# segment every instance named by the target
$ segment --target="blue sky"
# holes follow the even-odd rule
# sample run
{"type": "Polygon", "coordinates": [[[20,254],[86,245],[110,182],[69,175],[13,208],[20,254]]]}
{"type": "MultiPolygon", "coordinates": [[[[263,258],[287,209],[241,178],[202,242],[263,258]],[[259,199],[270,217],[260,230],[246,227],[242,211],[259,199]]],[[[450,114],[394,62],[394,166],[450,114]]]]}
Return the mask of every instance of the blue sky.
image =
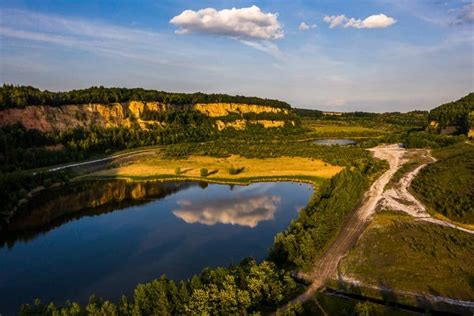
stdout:
{"type": "Polygon", "coordinates": [[[88,87],[94,85],[148,88],[169,91],[192,92],[218,92],[276,98],[290,102],[293,106],[329,110],[403,111],[431,108],[441,103],[459,98],[474,89],[474,6],[471,1],[459,0],[444,1],[436,0],[348,0],[202,1],[51,1],[0,1],[0,78],[2,82],[29,85],[54,91],[88,87]]]}

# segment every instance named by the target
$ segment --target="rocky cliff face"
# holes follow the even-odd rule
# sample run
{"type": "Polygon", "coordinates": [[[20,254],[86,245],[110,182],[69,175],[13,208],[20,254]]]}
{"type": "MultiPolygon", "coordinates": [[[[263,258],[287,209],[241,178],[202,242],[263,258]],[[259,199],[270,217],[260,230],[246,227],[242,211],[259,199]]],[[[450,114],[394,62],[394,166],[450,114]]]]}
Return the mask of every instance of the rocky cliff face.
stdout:
{"type": "MultiPolygon", "coordinates": [[[[136,122],[141,128],[145,128],[149,124],[164,126],[165,122],[147,120],[144,115],[145,112],[161,112],[169,110],[171,106],[156,102],[131,101],[126,103],[98,104],[66,105],[58,107],[44,106],[28,106],[24,108],[11,108],[0,111],[0,126],[19,123],[28,129],[36,129],[45,132],[65,131],[76,128],[86,128],[91,126],[110,127],[129,127],[136,122]]],[[[289,114],[289,110],[273,107],[248,104],[222,103],[213,103],[209,104],[196,104],[192,106],[181,106],[193,109],[210,117],[215,118],[235,114],[253,113],[257,114],[266,113],[281,114],[285,115],[289,114]]],[[[227,123],[216,121],[216,127],[220,130],[229,127],[233,127],[237,129],[244,129],[248,122],[244,119],[227,123]]],[[[260,120],[250,123],[261,124],[265,127],[283,127],[283,121],[260,120]]]]}

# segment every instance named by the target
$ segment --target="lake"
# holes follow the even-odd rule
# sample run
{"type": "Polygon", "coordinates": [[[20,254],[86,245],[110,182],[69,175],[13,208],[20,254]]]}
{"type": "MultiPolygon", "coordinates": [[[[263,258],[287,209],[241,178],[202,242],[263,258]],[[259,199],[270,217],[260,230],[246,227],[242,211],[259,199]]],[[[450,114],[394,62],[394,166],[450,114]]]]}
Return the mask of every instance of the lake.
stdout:
{"type": "Polygon", "coordinates": [[[31,303],[36,296],[45,302],[52,300],[60,304],[69,299],[84,303],[92,293],[110,300],[117,300],[121,294],[131,294],[137,283],[150,281],[164,274],[175,280],[186,279],[207,267],[226,266],[239,263],[243,259],[250,256],[259,261],[265,258],[276,234],[285,229],[307,203],[313,191],[312,185],[286,182],[263,183],[241,186],[183,182],[130,182],[114,180],[106,181],[81,182],[64,188],[46,190],[31,200],[0,234],[0,314],[14,314],[22,303],[31,303]]]}
{"type": "Polygon", "coordinates": [[[352,145],[357,144],[357,142],[353,140],[349,139],[321,139],[313,141],[314,144],[323,145],[352,145]]]}

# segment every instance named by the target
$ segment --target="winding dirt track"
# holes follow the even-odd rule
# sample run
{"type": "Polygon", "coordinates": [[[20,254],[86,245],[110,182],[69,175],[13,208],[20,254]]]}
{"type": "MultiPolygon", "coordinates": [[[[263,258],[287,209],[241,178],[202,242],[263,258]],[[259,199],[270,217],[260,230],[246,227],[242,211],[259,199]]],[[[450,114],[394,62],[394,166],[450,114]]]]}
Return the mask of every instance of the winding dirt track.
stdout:
{"type": "MultiPolygon", "coordinates": [[[[293,303],[300,302],[302,303],[313,298],[316,293],[322,288],[327,280],[336,276],[337,268],[339,262],[342,258],[355,244],[364,231],[370,221],[371,216],[380,208],[384,208],[406,212],[416,218],[436,224],[450,227],[474,234],[474,231],[463,228],[448,222],[431,217],[424,207],[408,190],[413,180],[420,170],[425,167],[428,163],[423,164],[404,175],[395,187],[384,192],[385,187],[393,176],[401,166],[408,161],[404,157],[408,151],[397,144],[380,146],[370,149],[376,158],[388,161],[389,165],[389,169],[376,180],[365,194],[360,205],[350,216],[334,241],[322,256],[315,262],[313,270],[308,274],[301,274],[297,276],[311,283],[305,292],[291,302],[293,303]]],[[[430,155],[429,151],[423,152],[424,158],[433,162],[437,160],[430,155]]]]}
{"type": "Polygon", "coordinates": [[[377,205],[382,197],[384,188],[392,177],[404,162],[402,158],[406,150],[397,145],[385,145],[369,149],[374,153],[374,157],[389,161],[390,168],[376,180],[365,194],[361,204],[350,216],[338,235],[331,245],[321,257],[315,263],[314,268],[308,275],[301,275],[302,278],[312,282],[305,292],[292,301],[293,303],[298,302],[302,303],[313,297],[317,291],[323,287],[326,280],[335,275],[339,261],[355,244],[360,236],[368,225],[370,217],[375,213],[377,205]]]}
{"type": "Polygon", "coordinates": [[[429,222],[435,224],[457,229],[470,234],[474,234],[474,231],[464,228],[453,223],[441,220],[430,215],[423,204],[412,195],[408,190],[417,174],[430,163],[436,162],[436,160],[427,149],[422,152],[422,157],[426,160],[430,160],[430,162],[422,164],[410,172],[406,173],[394,187],[389,189],[384,192],[380,204],[382,209],[386,209],[404,212],[414,217],[418,220],[429,222]]]}

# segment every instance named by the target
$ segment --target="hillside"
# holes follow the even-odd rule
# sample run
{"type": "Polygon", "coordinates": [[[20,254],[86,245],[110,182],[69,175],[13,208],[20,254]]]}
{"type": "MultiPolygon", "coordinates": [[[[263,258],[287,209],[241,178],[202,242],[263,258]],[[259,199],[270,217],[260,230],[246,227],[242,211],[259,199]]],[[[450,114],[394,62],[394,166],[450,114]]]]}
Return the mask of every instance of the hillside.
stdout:
{"type": "Polygon", "coordinates": [[[19,123],[27,129],[34,129],[44,132],[62,132],[78,128],[87,129],[94,127],[104,128],[135,127],[142,129],[157,128],[166,128],[168,124],[191,125],[197,121],[207,120],[209,124],[220,130],[231,127],[239,130],[244,129],[250,124],[258,124],[264,127],[282,127],[287,123],[295,126],[295,116],[287,103],[275,100],[218,94],[212,94],[208,95],[200,93],[191,94],[175,93],[169,93],[152,90],[94,87],[82,90],[74,90],[67,92],[54,92],[44,91],[31,87],[17,87],[9,85],[3,85],[0,89],[0,127],[19,123]]]}
{"type": "Polygon", "coordinates": [[[472,135],[472,131],[474,116],[474,93],[471,93],[456,101],[444,104],[437,107],[430,111],[429,117],[430,123],[430,129],[435,130],[441,133],[451,134],[452,133],[467,134],[472,135]]]}

